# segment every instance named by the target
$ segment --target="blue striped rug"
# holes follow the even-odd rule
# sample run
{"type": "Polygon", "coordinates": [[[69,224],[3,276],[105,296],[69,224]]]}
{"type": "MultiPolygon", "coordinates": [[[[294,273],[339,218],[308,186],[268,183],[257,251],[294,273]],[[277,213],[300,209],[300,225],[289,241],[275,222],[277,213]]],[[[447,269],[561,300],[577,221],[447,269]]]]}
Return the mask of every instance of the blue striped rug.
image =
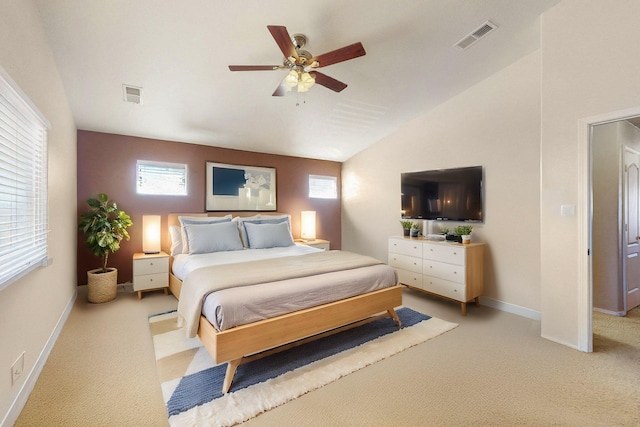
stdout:
{"type": "MultiPolygon", "coordinates": [[[[204,416],[208,425],[231,425],[243,421],[318,387],[314,385],[307,389],[298,385],[296,390],[288,390],[286,386],[289,377],[297,375],[323,376],[322,368],[313,369],[314,365],[324,361],[341,365],[340,359],[348,355],[349,350],[365,345],[372,345],[385,337],[384,343],[375,344],[381,348],[374,351],[367,350],[365,357],[372,360],[363,360],[362,354],[356,356],[355,367],[348,363],[340,368],[336,378],[320,379],[320,387],[342,376],[452,329],[457,325],[434,318],[407,308],[396,310],[404,327],[401,331],[390,318],[385,318],[260,359],[238,366],[229,394],[225,396],[220,392],[226,371],[226,363],[216,366],[198,338],[187,339],[183,330],[177,328],[175,311],[152,316],[149,320],[164,397],[171,425],[203,424],[204,416]],[[252,389],[268,387],[268,397],[261,396],[257,403],[252,389]],[[238,408],[236,398],[231,406],[224,401],[233,395],[242,397],[242,408],[238,408]],[[284,388],[284,393],[273,392],[279,388],[284,388]]],[[[315,377],[312,383],[318,383],[315,377]]]]}

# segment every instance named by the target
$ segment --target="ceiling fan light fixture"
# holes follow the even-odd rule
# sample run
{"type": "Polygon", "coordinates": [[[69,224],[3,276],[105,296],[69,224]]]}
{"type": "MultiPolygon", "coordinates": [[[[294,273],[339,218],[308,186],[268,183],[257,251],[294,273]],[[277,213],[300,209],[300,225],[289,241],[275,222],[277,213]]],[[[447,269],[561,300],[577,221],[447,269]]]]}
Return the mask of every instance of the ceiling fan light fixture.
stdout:
{"type": "Polygon", "coordinates": [[[298,85],[298,74],[295,70],[291,70],[287,76],[285,78],[284,83],[287,87],[292,88],[298,85]]]}
{"type": "Polygon", "coordinates": [[[304,85],[305,91],[311,88],[315,83],[315,78],[311,74],[307,72],[302,72],[304,73],[301,73],[298,85],[298,88],[300,88],[300,84],[304,85]]]}

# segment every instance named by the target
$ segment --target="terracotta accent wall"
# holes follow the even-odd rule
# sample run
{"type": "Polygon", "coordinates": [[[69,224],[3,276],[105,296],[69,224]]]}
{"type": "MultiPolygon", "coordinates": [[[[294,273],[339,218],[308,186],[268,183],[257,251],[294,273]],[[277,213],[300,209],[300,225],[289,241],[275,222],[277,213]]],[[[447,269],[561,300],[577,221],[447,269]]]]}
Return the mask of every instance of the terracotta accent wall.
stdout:
{"type": "MultiPolygon", "coordinates": [[[[100,192],[105,193],[133,218],[134,225],[128,229],[131,239],[122,242],[120,251],[109,256],[109,266],[119,269],[118,283],[132,281],[132,255],[142,250],[141,224],[143,214],[162,214],[162,247],[168,247],[167,214],[181,212],[205,212],[205,163],[209,161],[232,164],[271,167],[276,168],[277,191],[277,211],[292,214],[292,232],[296,238],[300,236],[300,211],[314,209],[317,213],[317,237],[331,241],[331,249],[341,249],[341,204],[340,197],[336,200],[308,199],[308,174],[336,176],[340,192],[342,163],[228,149],[192,144],[93,132],[80,130],[77,135],[78,173],[77,200],[78,219],[87,208],[86,200],[100,192]],[[160,196],[135,194],[136,160],[168,161],[188,164],[188,196],[160,196]]],[[[85,244],[83,234],[78,232],[77,272],[79,284],[86,284],[86,271],[100,267],[100,260],[91,253],[85,244]]]]}

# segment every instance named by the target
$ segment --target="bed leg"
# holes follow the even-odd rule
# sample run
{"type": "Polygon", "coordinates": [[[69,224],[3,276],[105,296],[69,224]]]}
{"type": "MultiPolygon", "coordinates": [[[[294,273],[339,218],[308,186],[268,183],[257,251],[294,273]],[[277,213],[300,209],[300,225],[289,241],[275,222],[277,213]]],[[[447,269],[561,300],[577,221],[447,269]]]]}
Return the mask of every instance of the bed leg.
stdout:
{"type": "Polygon", "coordinates": [[[389,315],[394,321],[399,328],[402,328],[402,325],[400,320],[396,313],[394,308],[391,308],[387,310],[387,311],[389,315]]]}
{"type": "Polygon", "coordinates": [[[223,394],[227,394],[231,386],[232,381],[236,371],[237,367],[241,364],[242,358],[240,358],[228,362],[225,378],[223,383],[222,392],[223,394]]]}

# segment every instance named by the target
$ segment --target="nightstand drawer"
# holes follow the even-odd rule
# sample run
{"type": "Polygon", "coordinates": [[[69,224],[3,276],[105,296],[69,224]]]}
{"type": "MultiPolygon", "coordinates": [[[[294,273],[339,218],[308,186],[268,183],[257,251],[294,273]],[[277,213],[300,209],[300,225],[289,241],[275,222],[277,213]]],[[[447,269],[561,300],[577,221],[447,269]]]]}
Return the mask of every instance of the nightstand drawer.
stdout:
{"type": "Polygon", "coordinates": [[[168,258],[164,257],[157,257],[159,258],[140,259],[134,260],[133,267],[133,276],[161,273],[168,274],[168,258]]]}
{"type": "Polygon", "coordinates": [[[134,291],[136,291],[166,287],[168,286],[168,273],[158,273],[156,274],[151,274],[136,276],[134,276],[134,291]]]}

